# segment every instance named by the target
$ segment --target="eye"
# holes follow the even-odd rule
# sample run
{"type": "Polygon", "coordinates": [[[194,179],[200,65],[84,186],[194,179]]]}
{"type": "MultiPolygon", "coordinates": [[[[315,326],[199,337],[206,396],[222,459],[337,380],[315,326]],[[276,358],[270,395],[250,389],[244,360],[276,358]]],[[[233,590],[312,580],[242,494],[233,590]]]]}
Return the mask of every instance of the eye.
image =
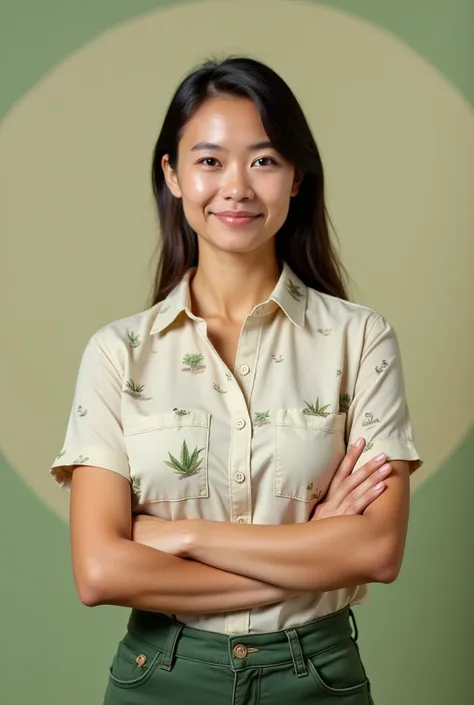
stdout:
{"type": "Polygon", "coordinates": [[[254,164],[261,167],[272,166],[276,166],[277,162],[274,158],[270,157],[262,157],[255,160],[254,164]]]}
{"type": "Polygon", "coordinates": [[[212,157],[207,157],[198,161],[198,164],[203,164],[204,166],[212,168],[212,167],[216,167],[219,163],[217,159],[212,157]]]}

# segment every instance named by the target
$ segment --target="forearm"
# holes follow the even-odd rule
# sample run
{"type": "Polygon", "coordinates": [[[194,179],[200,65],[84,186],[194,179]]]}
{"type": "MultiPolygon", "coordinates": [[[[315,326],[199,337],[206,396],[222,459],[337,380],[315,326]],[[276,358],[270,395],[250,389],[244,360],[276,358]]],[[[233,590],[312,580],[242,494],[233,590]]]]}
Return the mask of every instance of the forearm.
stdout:
{"type": "Polygon", "coordinates": [[[256,525],[242,525],[201,521],[192,522],[190,546],[187,555],[208,565],[296,591],[317,590],[326,591],[371,582],[384,582],[384,542],[376,535],[369,519],[364,516],[343,516],[301,524],[278,526],[256,525]]]}
{"type": "Polygon", "coordinates": [[[189,560],[182,559],[125,539],[113,539],[95,555],[87,570],[77,571],[90,576],[87,586],[82,589],[78,586],[82,601],[91,606],[106,604],[125,606],[144,610],[188,614],[204,614],[228,612],[281,602],[294,594],[290,591],[247,577],[189,560]]]}

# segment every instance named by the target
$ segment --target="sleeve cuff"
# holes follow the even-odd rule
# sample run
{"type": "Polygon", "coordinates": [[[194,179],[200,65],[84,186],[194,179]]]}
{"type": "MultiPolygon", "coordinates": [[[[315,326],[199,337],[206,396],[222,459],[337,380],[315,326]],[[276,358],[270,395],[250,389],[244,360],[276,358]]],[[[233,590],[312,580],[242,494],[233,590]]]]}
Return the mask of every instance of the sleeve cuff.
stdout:
{"type": "Polygon", "coordinates": [[[395,460],[404,460],[409,462],[410,476],[423,465],[423,461],[418,453],[414,443],[401,440],[385,439],[381,438],[367,444],[355,466],[353,472],[354,472],[370,460],[380,453],[385,453],[388,461],[395,460]]]}
{"type": "Polygon", "coordinates": [[[108,448],[102,448],[90,446],[62,450],[54,461],[50,469],[50,474],[59,486],[63,489],[70,490],[72,473],[77,465],[84,465],[98,467],[106,469],[114,472],[125,477],[130,480],[130,471],[127,457],[108,448]]]}

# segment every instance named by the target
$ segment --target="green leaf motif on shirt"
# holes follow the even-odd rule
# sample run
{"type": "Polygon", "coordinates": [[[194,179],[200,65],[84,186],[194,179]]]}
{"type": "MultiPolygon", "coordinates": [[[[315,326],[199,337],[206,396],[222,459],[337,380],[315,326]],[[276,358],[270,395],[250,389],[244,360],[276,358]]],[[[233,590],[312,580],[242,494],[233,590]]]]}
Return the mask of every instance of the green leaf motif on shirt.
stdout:
{"type": "Polygon", "coordinates": [[[88,410],[83,407],[80,404],[77,408],[77,412],[79,416],[79,417],[83,417],[87,415],[88,411],[88,410]]]}
{"type": "Polygon", "coordinates": [[[183,363],[185,366],[182,371],[190,371],[193,375],[201,372],[207,367],[203,364],[204,360],[204,355],[201,353],[192,354],[188,353],[183,357],[183,363]]]}
{"type": "Polygon", "coordinates": [[[320,334],[324,336],[328,336],[331,334],[332,330],[332,328],[325,329],[319,328],[317,330],[320,334]]]}
{"type": "Polygon", "coordinates": [[[201,470],[200,466],[203,459],[199,456],[205,449],[199,449],[196,447],[190,455],[186,441],[184,439],[181,449],[180,460],[177,460],[169,451],[168,453],[170,460],[168,461],[164,461],[166,465],[172,468],[180,476],[180,480],[185,479],[197,474],[201,470]]]}
{"type": "Polygon", "coordinates": [[[145,388],[143,384],[137,384],[134,380],[130,378],[126,383],[126,389],[122,391],[130,396],[134,399],[144,401],[148,401],[153,397],[146,397],[143,392],[144,388],[145,388]]]}
{"type": "Polygon", "coordinates": [[[128,331],[127,335],[129,344],[131,348],[138,348],[141,344],[141,342],[138,335],[134,334],[134,332],[132,331],[128,331]]]}
{"type": "Polygon", "coordinates": [[[134,476],[132,480],[132,492],[138,497],[139,497],[141,490],[141,482],[140,477],[139,477],[134,476]]]}
{"type": "Polygon", "coordinates": [[[62,458],[66,453],[66,452],[67,451],[63,450],[56,456],[56,460],[58,460],[62,458]]]}
{"type": "Polygon", "coordinates": [[[310,500],[319,500],[322,495],[322,491],[318,488],[317,487],[314,491],[314,482],[312,482],[307,485],[307,491],[311,493],[309,497],[310,500]]]}
{"type": "Polygon", "coordinates": [[[303,295],[303,292],[301,291],[301,287],[290,279],[288,279],[286,283],[287,288],[288,292],[292,297],[294,299],[298,302],[302,299],[303,295]]]}
{"type": "Polygon", "coordinates": [[[280,355],[277,359],[277,356],[276,355],[272,355],[272,358],[275,363],[280,363],[284,361],[284,359],[282,355],[280,355]]]}
{"type": "Polygon", "coordinates": [[[362,423],[362,427],[367,427],[372,426],[380,422],[379,418],[375,418],[375,417],[373,413],[369,412],[365,413],[365,419],[362,423]]]}
{"type": "Polygon", "coordinates": [[[365,447],[363,451],[363,453],[367,452],[373,448],[373,442],[369,442],[365,447]]]}
{"type": "Polygon", "coordinates": [[[342,369],[338,369],[336,372],[336,377],[342,376],[342,369]]]}
{"type": "Polygon", "coordinates": [[[230,372],[226,372],[225,375],[227,379],[229,382],[232,381],[232,377],[233,377],[231,373],[230,372]]]}
{"type": "Polygon", "coordinates": [[[382,360],[382,363],[374,368],[377,374],[381,374],[388,366],[388,362],[386,360],[382,360]]]}
{"type": "Polygon", "coordinates": [[[72,464],[75,465],[81,465],[86,463],[89,459],[90,458],[82,455],[82,454],[77,458],[75,459],[72,464]]]}
{"type": "Polygon", "coordinates": [[[349,410],[351,402],[351,398],[350,395],[346,394],[341,394],[339,398],[339,409],[340,413],[347,413],[349,410]]]}
{"type": "Polygon", "coordinates": [[[264,412],[255,412],[254,415],[253,425],[256,426],[262,426],[270,424],[270,414],[269,410],[264,412]]]}
{"type": "Polygon", "coordinates": [[[315,404],[311,404],[304,400],[307,407],[303,411],[304,414],[309,415],[325,417],[329,416],[331,414],[327,410],[330,406],[330,404],[325,405],[320,407],[319,401],[319,397],[318,397],[315,404]]]}
{"type": "Polygon", "coordinates": [[[190,412],[184,409],[178,409],[176,406],[173,410],[177,416],[184,416],[189,415],[190,412]]]}
{"type": "Polygon", "coordinates": [[[221,388],[218,383],[214,382],[213,385],[214,390],[221,394],[223,394],[227,393],[227,391],[222,389],[221,388]]]}

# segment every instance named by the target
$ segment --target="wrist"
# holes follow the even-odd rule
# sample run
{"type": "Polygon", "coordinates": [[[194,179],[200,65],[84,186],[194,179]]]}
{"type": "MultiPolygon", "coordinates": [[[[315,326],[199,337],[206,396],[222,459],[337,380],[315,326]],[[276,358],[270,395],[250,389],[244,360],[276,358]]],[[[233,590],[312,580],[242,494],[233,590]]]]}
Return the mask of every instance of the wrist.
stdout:
{"type": "Polygon", "coordinates": [[[199,519],[182,520],[182,548],[181,557],[184,558],[195,559],[198,548],[201,543],[203,520],[199,519]]]}

